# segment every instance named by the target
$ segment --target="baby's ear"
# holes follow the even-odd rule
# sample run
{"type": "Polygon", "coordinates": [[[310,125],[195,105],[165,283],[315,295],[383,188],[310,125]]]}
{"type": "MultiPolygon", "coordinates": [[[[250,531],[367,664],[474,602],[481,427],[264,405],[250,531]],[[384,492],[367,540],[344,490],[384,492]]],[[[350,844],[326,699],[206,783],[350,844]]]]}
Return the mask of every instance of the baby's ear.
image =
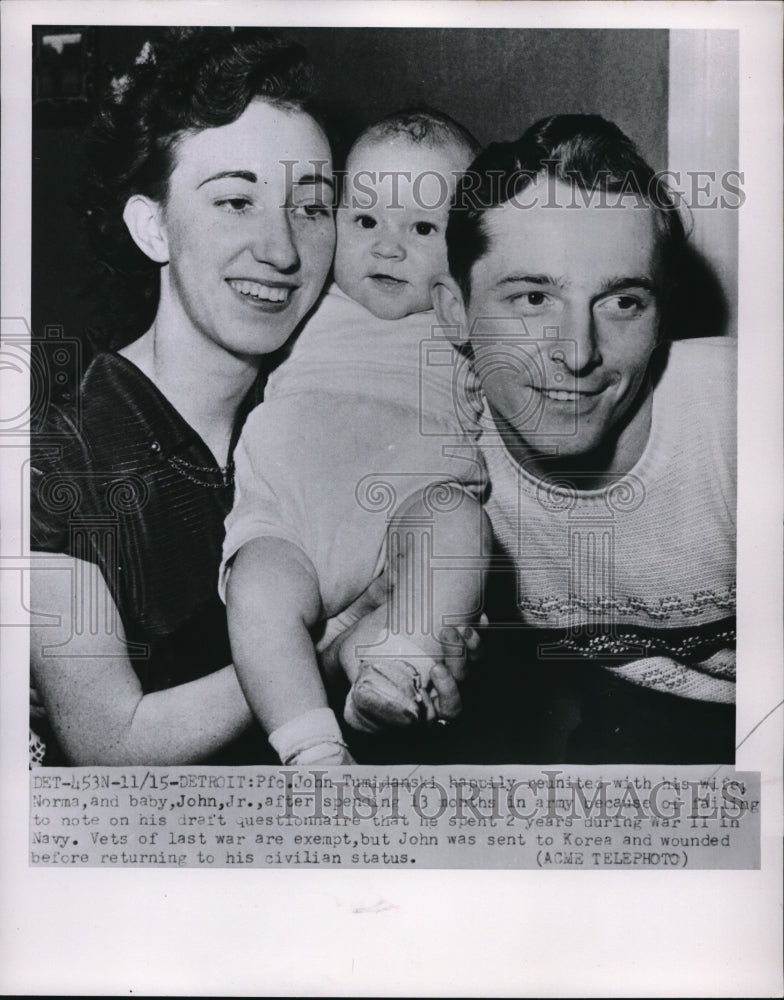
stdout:
{"type": "Polygon", "coordinates": [[[457,283],[449,274],[445,273],[435,277],[431,283],[431,296],[434,309],[439,322],[446,330],[446,335],[453,344],[457,345],[465,342],[468,336],[467,321],[467,315],[462,293],[457,283]]]}
{"type": "Polygon", "coordinates": [[[137,246],[154,262],[162,264],[168,263],[169,257],[168,244],[165,227],[162,221],[162,209],[159,203],[148,197],[140,194],[133,194],[124,207],[123,218],[130,234],[137,246]]]}

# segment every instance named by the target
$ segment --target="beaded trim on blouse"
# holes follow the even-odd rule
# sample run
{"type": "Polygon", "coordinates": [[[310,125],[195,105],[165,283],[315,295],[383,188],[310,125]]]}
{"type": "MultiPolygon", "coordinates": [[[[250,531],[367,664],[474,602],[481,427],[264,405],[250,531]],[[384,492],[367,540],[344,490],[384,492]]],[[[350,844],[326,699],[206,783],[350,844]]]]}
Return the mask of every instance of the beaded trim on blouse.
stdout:
{"type": "Polygon", "coordinates": [[[198,466],[174,455],[166,457],[167,462],[176,472],[197,485],[218,489],[232,487],[234,483],[234,463],[232,459],[225,467],[198,466]],[[201,477],[206,475],[220,477],[221,481],[217,482],[201,477]]]}

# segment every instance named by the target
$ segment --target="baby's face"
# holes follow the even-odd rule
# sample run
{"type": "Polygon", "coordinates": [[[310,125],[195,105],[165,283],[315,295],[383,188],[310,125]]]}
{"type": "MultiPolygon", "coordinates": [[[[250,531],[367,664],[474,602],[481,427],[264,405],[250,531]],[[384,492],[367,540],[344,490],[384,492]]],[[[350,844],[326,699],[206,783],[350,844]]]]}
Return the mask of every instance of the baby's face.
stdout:
{"type": "Polygon", "coordinates": [[[338,286],[377,317],[392,320],[431,308],[430,283],[435,276],[447,270],[445,234],[450,202],[455,189],[456,177],[468,167],[469,153],[451,145],[435,149],[400,136],[362,142],[352,151],[347,166],[346,189],[337,214],[337,244],[334,272],[338,286]]]}

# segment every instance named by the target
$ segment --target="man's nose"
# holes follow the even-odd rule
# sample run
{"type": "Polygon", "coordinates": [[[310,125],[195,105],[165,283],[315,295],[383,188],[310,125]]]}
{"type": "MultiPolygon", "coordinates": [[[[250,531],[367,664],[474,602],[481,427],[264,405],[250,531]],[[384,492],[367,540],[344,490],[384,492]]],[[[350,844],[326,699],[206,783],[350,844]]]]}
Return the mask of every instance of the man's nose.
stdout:
{"type": "Polygon", "coordinates": [[[564,322],[550,351],[551,359],[566,370],[572,377],[580,377],[588,374],[602,362],[597,328],[591,307],[568,309],[564,318],[564,322]]]}
{"type": "Polygon", "coordinates": [[[261,263],[265,263],[284,273],[296,271],[300,265],[300,259],[292,228],[290,213],[284,208],[277,209],[264,213],[261,219],[251,248],[254,258],[261,263]]]}

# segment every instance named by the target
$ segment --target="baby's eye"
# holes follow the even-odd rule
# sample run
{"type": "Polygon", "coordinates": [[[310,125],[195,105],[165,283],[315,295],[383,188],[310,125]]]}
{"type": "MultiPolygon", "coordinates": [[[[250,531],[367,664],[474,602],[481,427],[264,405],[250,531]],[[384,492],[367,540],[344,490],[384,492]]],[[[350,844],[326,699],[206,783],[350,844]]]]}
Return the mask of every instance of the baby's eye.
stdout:
{"type": "Polygon", "coordinates": [[[310,204],[303,204],[294,206],[295,214],[307,218],[317,218],[331,215],[331,210],[330,206],[319,203],[314,203],[310,204]]]}
{"type": "Polygon", "coordinates": [[[416,233],[421,236],[426,236],[436,231],[437,227],[433,223],[421,221],[415,224],[414,228],[416,233]]]}
{"type": "Polygon", "coordinates": [[[216,206],[231,214],[240,214],[247,210],[252,204],[250,199],[246,197],[232,197],[220,199],[215,202],[216,206]]]}
{"type": "Polygon", "coordinates": [[[357,224],[364,229],[371,229],[375,228],[377,224],[375,219],[368,215],[359,215],[356,219],[357,224]]]}

